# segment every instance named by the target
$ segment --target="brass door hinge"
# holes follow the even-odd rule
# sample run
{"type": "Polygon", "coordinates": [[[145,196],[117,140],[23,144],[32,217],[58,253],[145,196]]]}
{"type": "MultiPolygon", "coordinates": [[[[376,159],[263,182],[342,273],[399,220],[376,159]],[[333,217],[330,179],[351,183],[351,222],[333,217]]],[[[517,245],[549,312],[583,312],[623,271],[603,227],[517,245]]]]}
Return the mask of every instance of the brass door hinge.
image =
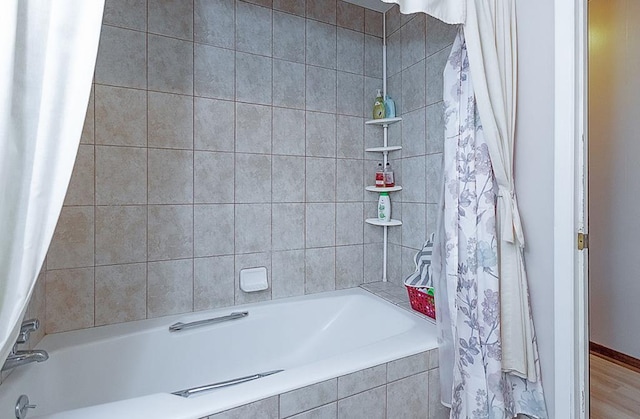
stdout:
{"type": "Polygon", "coordinates": [[[583,233],[579,232],[577,235],[577,244],[578,250],[583,250],[589,247],[589,238],[588,234],[583,233]]]}

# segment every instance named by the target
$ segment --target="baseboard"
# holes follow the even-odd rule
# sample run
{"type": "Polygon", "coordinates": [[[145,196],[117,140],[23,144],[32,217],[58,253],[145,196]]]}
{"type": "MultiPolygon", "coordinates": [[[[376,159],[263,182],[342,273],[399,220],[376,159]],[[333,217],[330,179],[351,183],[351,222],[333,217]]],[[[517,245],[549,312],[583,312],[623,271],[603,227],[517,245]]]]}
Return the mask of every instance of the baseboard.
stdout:
{"type": "Polygon", "coordinates": [[[589,342],[589,349],[591,354],[595,355],[640,373],[640,360],[607,347],[598,344],[593,342],[589,342]]]}

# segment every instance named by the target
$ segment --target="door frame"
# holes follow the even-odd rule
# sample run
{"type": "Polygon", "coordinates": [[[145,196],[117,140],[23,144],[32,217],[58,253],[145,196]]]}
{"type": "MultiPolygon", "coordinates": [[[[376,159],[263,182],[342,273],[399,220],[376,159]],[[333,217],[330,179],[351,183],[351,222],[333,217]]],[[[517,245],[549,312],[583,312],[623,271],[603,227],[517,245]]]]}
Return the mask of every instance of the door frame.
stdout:
{"type": "Polygon", "coordinates": [[[588,357],[587,274],[586,251],[577,251],[576,238],[578,232],[587,232],[586,213],[586,162],[586,134],[587,14],[587,0],[554,0],[555,56],[554,201],[554,366],[555,404],[553,410],[556,418],[588,418],[588,357]]]}

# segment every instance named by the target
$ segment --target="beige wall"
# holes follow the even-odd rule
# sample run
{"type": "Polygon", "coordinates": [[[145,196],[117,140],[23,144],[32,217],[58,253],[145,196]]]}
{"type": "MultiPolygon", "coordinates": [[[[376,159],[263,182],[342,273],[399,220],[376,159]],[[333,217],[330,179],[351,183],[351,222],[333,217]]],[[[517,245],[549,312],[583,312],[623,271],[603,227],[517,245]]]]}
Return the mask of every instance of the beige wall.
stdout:
{"type": "Polygon", "coordinates": [[[631,319],[640,318],[640,306],[637,301],[640,294],[640,260],[637,249],[637,242],[640,235],[637,207],[640,201],[640,167],[637,162],[640,151],[637,122],[640,114],[640,86],[637,75],[640,71],[640,4],[631,0],[590,0],[589,5],[590,24],[589,75],[589,154],[590,306],[590,341],[640,359],[640,338],[631,319]]]}

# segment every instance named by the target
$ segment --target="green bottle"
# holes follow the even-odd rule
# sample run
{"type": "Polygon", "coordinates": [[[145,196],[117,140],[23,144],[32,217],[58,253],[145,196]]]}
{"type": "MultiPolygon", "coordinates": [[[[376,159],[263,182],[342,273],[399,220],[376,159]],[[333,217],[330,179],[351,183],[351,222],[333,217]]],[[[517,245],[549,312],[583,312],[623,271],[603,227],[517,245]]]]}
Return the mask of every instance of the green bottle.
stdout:
{"type": "Polygon", "coordinates": [[[381,119],[385,118],[386,115],[384,101],[381,92],[379,88],[377,91],[377,96],[374,103],[373,110],[373,119],[381,119]]]}

